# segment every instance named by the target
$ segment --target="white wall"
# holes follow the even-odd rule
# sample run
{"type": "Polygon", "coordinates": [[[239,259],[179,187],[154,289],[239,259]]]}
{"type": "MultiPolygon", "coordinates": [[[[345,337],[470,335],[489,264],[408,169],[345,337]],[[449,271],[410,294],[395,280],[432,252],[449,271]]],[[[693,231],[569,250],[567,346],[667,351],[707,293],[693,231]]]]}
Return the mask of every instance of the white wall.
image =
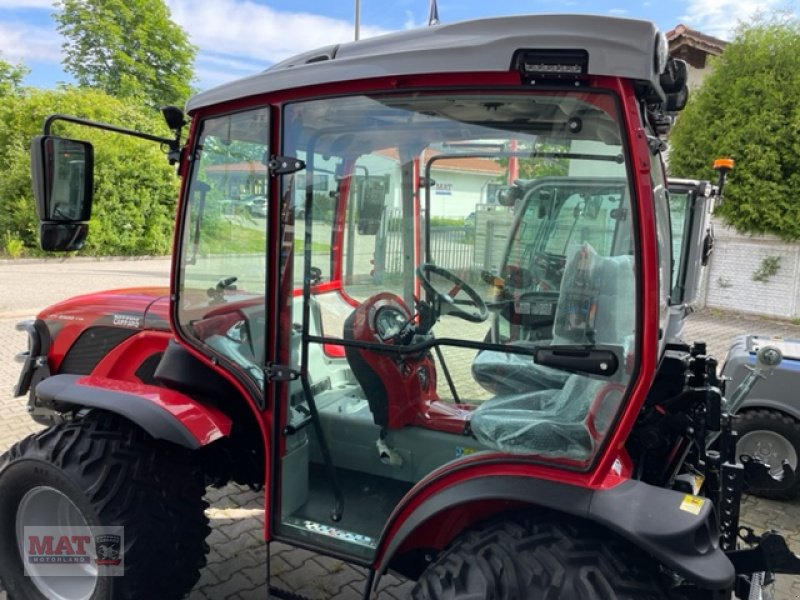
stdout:
{"type": "MultiPolygon", "coordinates": [[[[431,193],[432,215],[436,217],[463,218],[475,211],[478,204],[486,203],[486,186],[490,183],[503,181],[497,175],[435,168],[436,162],[430,173],[436,184],[431,193]]],[[[368,155],[360,158],[357,164],[367,168],[371,176],[383,176],[387,174],[391,177],[391,187],[387,204],[390,209],[398,209],[402,206],[401,191],[401,175],[400,164],[396,161],[380,155],[368,155]]]]}
{"type": "Polygon", "coordinates": [[[703,287],[698,295],[698,305],[740,312],[791,319],[800,317],[800,300],[797,295],[800,288],[800,244],[784,242],[773,236],[754,236],[741,235],[731,228],[725,226],[720,219],[713,218],[716,240],[714,252],[704,274],[703,287]],[[780,256],[780,269],[767,282],[753,281],[753,274],[759,270],[764,258],[780,256]]]}
{"type": "Polygon", "coordinates": [[[476,205],[486,203],[485,192],[487,183],[500,181],[496,176],[432,168],[431,175],[436,184],[431,193],[431,213],[433,217],[463,218],[476,210],[476,205]]]}

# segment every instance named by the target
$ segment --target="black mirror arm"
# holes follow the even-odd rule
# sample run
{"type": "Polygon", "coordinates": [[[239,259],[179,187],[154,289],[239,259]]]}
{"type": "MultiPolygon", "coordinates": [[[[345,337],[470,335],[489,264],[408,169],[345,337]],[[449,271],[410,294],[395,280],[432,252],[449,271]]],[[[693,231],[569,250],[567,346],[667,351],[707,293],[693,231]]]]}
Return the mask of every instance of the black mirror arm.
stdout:
{"type": "Polygon", "coordinates": [[[178,130],[176,138],[167,138],[120,127],[102,122],[98,122],[62,114],[53,114],[46,117],[43,127],[43,135],[51,135],[52,124],[57,121],[61,121],[74,123],[94,128],[118,133],[166,145],[169,149],[169,159],[173,161],[173,157],[179,157],[180,149],[180,141],[179,143],[180,130],[178,130]]]}

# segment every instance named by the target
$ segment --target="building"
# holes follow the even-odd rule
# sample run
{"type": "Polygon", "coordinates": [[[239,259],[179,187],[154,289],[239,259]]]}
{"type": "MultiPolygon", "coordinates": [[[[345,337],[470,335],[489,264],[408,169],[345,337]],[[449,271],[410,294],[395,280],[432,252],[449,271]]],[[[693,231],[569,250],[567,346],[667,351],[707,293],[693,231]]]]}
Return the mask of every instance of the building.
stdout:
{"type": "Polygon", "coordinates": [[[666,34],[670,56],[686,61],[689,72],[689,87],[694,88],[698,87],[709,70],[709,58],[721,55],[728,42],[693,29],[683,24],[680,24],[666,34]]]}

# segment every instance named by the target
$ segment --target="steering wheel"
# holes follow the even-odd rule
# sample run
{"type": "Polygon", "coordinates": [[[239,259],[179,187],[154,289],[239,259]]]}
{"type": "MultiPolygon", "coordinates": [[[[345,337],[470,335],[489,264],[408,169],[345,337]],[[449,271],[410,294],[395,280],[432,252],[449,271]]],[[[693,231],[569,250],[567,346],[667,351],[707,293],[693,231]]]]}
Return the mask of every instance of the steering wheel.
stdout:
{"type": "Polygon", "coordinates": [[[423,263],[416,270],[423,288],[433,297],[434,309],[438,315],[447,314],[455,316],[470,322],[481,323],[489,317],[489,311],[482,297],[469,285],[456,275],[449,271],[430,263],[423,263]],[[435,274],[454,284],[448,293],[437,291],[430,280],[430,274],[435,274]],[[473,306],[475,310],[471,311],[464,310],[456,304],[455,297],[461,290],[465,293],[469,301],[468,305],[473,306]]]}

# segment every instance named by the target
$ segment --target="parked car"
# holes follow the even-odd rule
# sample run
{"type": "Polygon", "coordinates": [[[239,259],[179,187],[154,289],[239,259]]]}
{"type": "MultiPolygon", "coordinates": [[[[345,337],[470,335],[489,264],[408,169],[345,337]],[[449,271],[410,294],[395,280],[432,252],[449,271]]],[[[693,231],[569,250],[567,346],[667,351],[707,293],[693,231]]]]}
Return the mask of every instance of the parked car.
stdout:
{"type": "Polygon", "coordinates": [[[267,202],[265,194],[257,194],[244,197],[241,201],[246,208],[250,215],[255,217],[266,218],[267,214],[267,202]]]}

